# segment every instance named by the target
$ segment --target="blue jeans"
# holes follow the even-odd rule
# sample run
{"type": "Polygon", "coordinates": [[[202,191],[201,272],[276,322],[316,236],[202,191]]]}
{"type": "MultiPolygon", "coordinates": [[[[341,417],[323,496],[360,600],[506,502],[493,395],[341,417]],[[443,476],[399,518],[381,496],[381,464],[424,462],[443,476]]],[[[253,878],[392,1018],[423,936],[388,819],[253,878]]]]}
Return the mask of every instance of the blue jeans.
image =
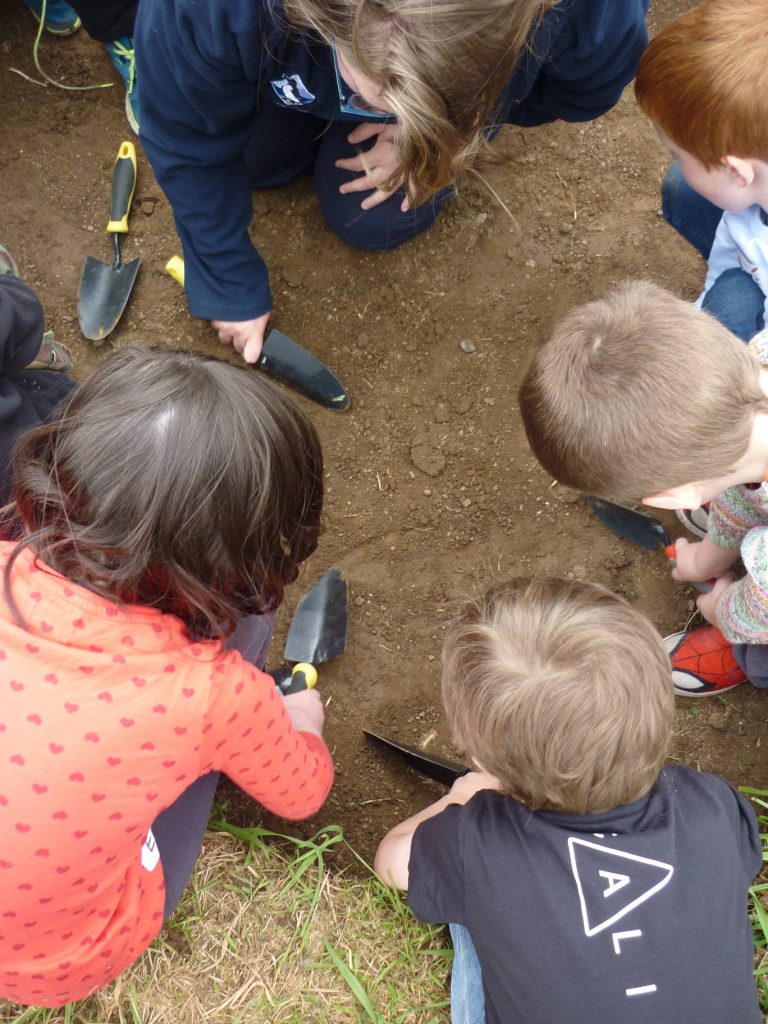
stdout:
{"type": "MultiPolygon", "coordinates": [[[[220,775],[216,770],[197,779],[168,807],[153,821],[152,828],[164,874],[165,892],[163,919],[167,920],[175,910],[192,873],[201,849],[220,775]]],[[[274,614],[259,616],[248,616],[240,619],[235,632],[226,643],[228,649],[238,650],[245,659],[259,668],[263,668],[272,637],[274,614]]]]}
{"type": "Polygon", "coordinates": [[[484,993],[480,963],[468,929],[463,926],[455,924],[448,924],[454,949],[454,955],[451,979],[451,1024],[486,1024],[484,993]]]}
{"type": "MultiPolygon", "coordinates": [[[[705,296],[702,308],[710,313],[743,341],[748,341],[764,327],[764,309],[765,297],[750,275],[738,268],[731,268],[720,275],[705,296]]],[[[684,181],[677,163],[672,163],[662,185],[662,210],[665,219],[707,259],[709,255],[722,211],[696,192],[684,181]]]]}

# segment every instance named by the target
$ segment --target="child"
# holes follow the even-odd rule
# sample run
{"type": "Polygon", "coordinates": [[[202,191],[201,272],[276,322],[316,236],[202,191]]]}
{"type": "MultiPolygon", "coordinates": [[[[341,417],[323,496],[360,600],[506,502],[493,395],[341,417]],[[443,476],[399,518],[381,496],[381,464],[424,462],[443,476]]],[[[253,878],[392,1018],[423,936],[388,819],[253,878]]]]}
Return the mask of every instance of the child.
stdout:
{"type": "Polygon", "coordinates": [[[636,281],[571,312],[557,325],[553,337],[536,355],[519,391],[522,414],[530,446],[546,470],[562,483],[591,494],[619,501],[639,501],[663,509],[694,509],[711,500],[707,537],[698,543],[677,540],[674,579],[698,582],[718,577],[711,592],[701,594],[696,602],[709,627],[669,638],[678,695],[717,695],[749,678],[758,687],[768,687],[768,486],[768,374],[752,353],[758,339],[747,349],[715,319],[652,284],[636,281]],[[738,581],[729,571],[741,554],[748,575],[738,581]]]}
{"type": "Polygon", "coordinates": [[[0,765],[0,998],[53,1007],[85,996],[112,980],[148,946],[176,905],[198,853],[220,770],[273,812],[297,820],[320,808],[332,783],[331,757],[321,738],[324,708],[315,690],[282,699],[270,678],[221,642],[230,633],[259,665],[283,591],[317,544],[322,498],[322,455],[314,428],[288,398],[261,376],[189,353],[125,349],[102,366],[75,396],[59,420],[25,435],[14,456],[16,506],[26,532],[19,544],[0,543],[5,592],[0,602],[0,765]]]}
{"type": "Polygon", "coordinates": [[[11,455],[14,443],[23,431],[49,418],[64,399],[71,395],[77,385],[65,374],[72,366],[71,353],[64,345],[54,340],[50,331],[44,332],[43,308],[33,289],[21,279],[15,262],[6,248],[0,245],[0,505],[6,505],[12,498],[11,455]]]}
{"type": "Polygon", "coordinates": [[[768,37],[761,27],[768,14],[768,0],[707,0],[673,22],[651,41],[641,60],[635,86],[639,105],[653,120],[661,138],[676,160],[663,188],[665,217],[708,258],[708,270],[700,303],[746,342],[765,326],[768,297],[768,104],[763,71],[768,63],[768,37]]]}
{"type": "Polygon", "coordinates": [[[669,661],[657,633],[643,615],[607,589],[588,583],[555,579],[517,580],[499,586],[464,607],[445,639],[442,698],[454,737],[479,769],[457,780],[448,795],[393,829],[379,846],[374,868],[383,879],[408,890],[409,903],[420,921],[451,923],[455,952],[452,986],[452,1021],[466,1023],[584,1024],[695,1021],[700,1024],[758,1024],[760,1019],[752,973],[752,936],[745,905],[747,889],[762,863],[756,818],[745,800],[720,778],[678,765],[662,767],[671,732],[673,701],[669,661]]]}

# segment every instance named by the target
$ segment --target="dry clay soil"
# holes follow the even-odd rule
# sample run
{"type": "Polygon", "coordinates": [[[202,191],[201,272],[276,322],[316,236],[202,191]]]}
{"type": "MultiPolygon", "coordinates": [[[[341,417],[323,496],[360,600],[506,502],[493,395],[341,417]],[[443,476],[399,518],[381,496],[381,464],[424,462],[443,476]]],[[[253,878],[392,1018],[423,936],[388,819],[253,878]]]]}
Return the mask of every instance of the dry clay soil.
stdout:
{"type": "MultiPolygon", "coordinates": [[[[437,789],[365,741],[364,726],[446,756],[455,756],[441,711],[439,689],[440,642],[461,598],[505,577],[544,573],[594,580],[615,589],[645,611],[664,634],[683,628],[692,615],[692,590],[672,581],[663,559],[616,539],[594,520],[577,495],[554,483],[529,454],[516,405],[517,385],[532,352],[565,310],[630,277],[644,276],[693,300],[703,282],[704,264],[659,216],[659,187],[667,158],[629,91],[615,110],[594,124],[503,130],[498,149],[503,159],[486,174],[488,185],[470,179],[430,232],[392,254],[364,254],[349,249],[324,227],[310,181],[255,196],[253,234],[270,266],[277,326],[308,346],[342,377],[353,399],[348,413],[332,413],[299,398],[321,433],[327,461],[326,529],[319,549],[290,595],[277,629],[274,657],[299,594],[328,566],[341,566],[350,584],[349,649],[320,673],[327,710],[327,735],[337,766],[337,782],[326,806],[313,821],[289,828],[307,834],[326,822],[340,823],[359,852],[370,856],[382,831],[435,796],[437,789]]],[[[105,233],[112,167],[121,140],[130,137],[122,110],[123,88],[71,93],[29,82],[12,69],[40,78],[32,62],[34,22],[19,0],[0,0],[2,113],[2,236],[31,284],[38,290],[54,333],[74,349],[79,381],[120,346],[138,342],[184,347],[231,358],[206,323],[189,318],[183,296],[162,269],[179,247],[170,209],[139,147],[139,177],[124,255],[143,258],[137,284],[123,319],[104,347],[96,349],[78,332],[76,299],[82,262],[87,254],[109,261],[112,249],[105,233]]],[[[722,774],[736,785],[765,785],[766,694],[746,685],[717,700],[678,701],[673,758],[722,774]]],[[[103,49],[81,32],[71,39],[45,39],[40,57],[47,72],[73,85],[116,80],[103,49]]],[[[693,5],[689,0],[656,0],[651,11],[652,32],[693,5]]],[[[261,811],[231,788],[224,789],[232,816],[243,824],[259,822],[261,811]]],[[[670,363],[686,373],[685,351],[670,354],[670,363]]]]}

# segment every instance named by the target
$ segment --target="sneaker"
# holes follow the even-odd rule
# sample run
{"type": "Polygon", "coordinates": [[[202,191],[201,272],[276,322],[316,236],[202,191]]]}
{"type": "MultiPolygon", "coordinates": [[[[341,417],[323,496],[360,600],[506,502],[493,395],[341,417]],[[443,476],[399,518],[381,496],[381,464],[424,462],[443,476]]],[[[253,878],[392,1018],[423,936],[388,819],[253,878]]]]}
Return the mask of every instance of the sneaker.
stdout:
{"type": "Polygon", "coordinates": [[[136,75],[133,41],[132,37],[123,37],[123,38],[103,43],[114,65],[124,82],[126,91],[125,109],[128,122],[135,134],[139,134],[139,96],[136,75]]]}
{"type": "Polygon", "coordinates": [[[663,639],[672,662],[674,691],[677,696],[693,697],[719,695],[745,682],[747,677],[734,658],[731,644],[715,626],[708,625],[689,632],[678,632],[663,639]]]}
{"type": "Polygon", "coordinates": [[[75,366],[71,350],[64,344],[55,340],[52,331],[46,331],[43,336],[40,350],[35,360],[28,365],[27,369],[43,369],[66,372],[70,371],[75,366]]]}
{"type": "Polygon", "coordinates": [[[48,32],[56,35],[65,36],[71,35],[81,27],[81,20],[75,11],[63,0],[23,0],[38,21],[44,18],[44,27],[48,32]]]}
{"type": "Polygon", "coordinates": [[[678,519],[685,528],[699,539],[703,539],[707,535],[707,531],[709,510],[709,504],[707,503],[694,510],[677,509],[675,513],[678,519]]]}

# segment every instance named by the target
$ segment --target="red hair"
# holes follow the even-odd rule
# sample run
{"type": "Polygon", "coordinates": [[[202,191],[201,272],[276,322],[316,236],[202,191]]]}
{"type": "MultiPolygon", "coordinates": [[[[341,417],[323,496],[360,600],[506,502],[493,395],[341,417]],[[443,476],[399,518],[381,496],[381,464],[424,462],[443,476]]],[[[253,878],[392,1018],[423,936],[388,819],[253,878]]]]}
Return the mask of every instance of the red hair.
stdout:
{"type": "Polygon", "coordinates": [[[710,168],[717,165],[727,156],[768,160],[768,92],[766,88],[766,70],[768,66],[768,0],[707,0],[678,18],[654,38],[642,55],[635,84],[635,93],[640,106],[675,144],[710,168]]]}

